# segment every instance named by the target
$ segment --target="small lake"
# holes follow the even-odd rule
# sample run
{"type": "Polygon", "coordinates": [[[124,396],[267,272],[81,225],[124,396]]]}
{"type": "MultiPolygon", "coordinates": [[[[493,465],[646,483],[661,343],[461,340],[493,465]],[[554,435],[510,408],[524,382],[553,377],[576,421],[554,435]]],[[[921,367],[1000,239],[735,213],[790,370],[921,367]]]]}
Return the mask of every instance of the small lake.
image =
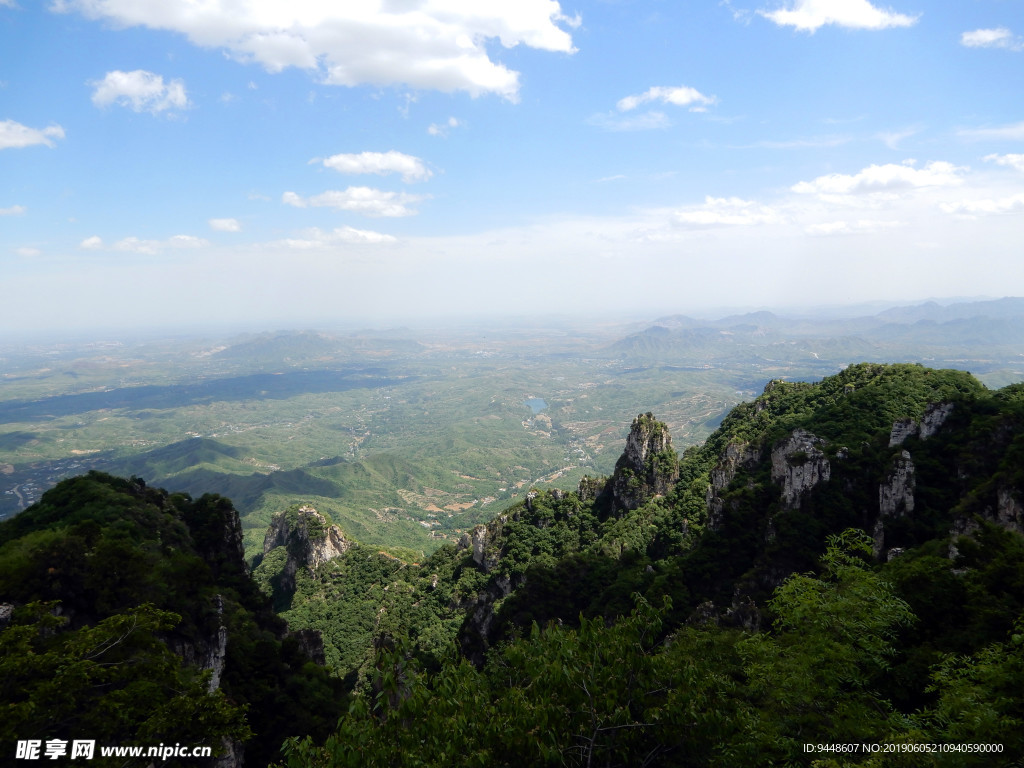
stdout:
{"type": "Polygon", "coordinates": [[[540,398],[530,398],[523,403],[530,408],[534,415],[549,407],[546,401],[540,398]]]}

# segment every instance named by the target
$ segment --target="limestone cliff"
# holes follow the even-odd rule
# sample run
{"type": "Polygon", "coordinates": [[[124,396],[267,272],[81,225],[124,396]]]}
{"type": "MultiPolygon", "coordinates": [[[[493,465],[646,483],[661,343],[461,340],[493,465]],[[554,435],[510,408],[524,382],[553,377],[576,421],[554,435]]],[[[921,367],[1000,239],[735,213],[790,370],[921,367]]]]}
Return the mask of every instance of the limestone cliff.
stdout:
{"type": "Polygon", "coordinates": [[[721,493],[732,483],[740,469],[752,469],[760,461],[761,453],[759,449],[745,443],[733,442],[727,445],[717,464],[710,472],[710,482],[708,486],[705,500],[708,516],[708,525],[713,531],[720,527],[725,513],[724,502],[721,493]]]}
{"type": "Polygon", "coordinates": [[[327,518],[311,506],[304,505],[283,510],[275,515],[264,537],[263,553],[264,557],[277,547],[286,547],[287,558],[280,574],[278,587],[282,593],[291,594],[295,588],[295,575],[300,567],[308,568],[311,573],[325,563],[344,554],[352,545],[338,526],[329,524],[327,518]]]}
{"type": "Polygon", "coordinates": [[[781,483],[781,498],[784,509],[799,509],[801,497],[819,484],[828,481],[831,475],[831,466],[823,451],[824,440],[803,429],[796,429],[789,437],[777,443],[773,448],[771,455],[771,478],[773,482],[781,483]]]}
{"type": "Polygon", "coordinates": [[[602,492],[602,502],[611,513],[618,515],[638,508],[652,498],[664,495],[673,487],[679,477],[678,458],[672,448],[668,427],[649,412],[637,416],[632,423],[624,451],[617,462],[613,474],[602,492]]]}

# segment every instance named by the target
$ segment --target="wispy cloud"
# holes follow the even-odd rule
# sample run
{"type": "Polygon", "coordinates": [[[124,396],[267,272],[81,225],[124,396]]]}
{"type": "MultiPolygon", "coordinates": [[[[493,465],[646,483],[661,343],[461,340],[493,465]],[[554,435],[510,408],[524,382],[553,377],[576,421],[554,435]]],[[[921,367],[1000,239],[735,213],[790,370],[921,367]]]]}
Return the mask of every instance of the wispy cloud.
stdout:
{"type": "Polygon", "coordinates": [[[840,195],[853,195],[904,190],[927,187],[955,186],[963,183],[962,175],[965,169],[944,161],[935,161],[919,169],[899,164],[871,165],[855,174],[831,174],[818,177],[811,181],[801,181],[790,188],[799,194],[840,195]]]}
{"type": "Polygon", "coordinates": [[[22,215],[27,211],[26,207],[19,205],[15,205],[7,208],[0,208],[0,216],[18,216],[22,215]]]}
{"type": "Polygon", "coordinates": [[[847,28],[877,30],[895,27],[908,27],[916,23],[918,17],[877,8],[866,0],[796,0],[788,6],[775,10],[758,10],[759,14],[780,26],[791,26],[797,30],[813,33],[823,26],[834,25],[847,28]]]}
{"type": "Polygon", "coordinates": [[[738,146],[734,148],[796,149],[834,147],[848,143],[852,140],[850,136],[840,135],[823,136],[783,140],[762,140],[746,145],[738,146]]]}
{"type": "Polygon", "coordinates": [[[346,226],[327,231],[315,227],[304,231],[300,237],[281,240],[280,244],[288,248],[298,250],[312,250],[323,249],[342,244],[382,244],[396,242],[396,237],[369,230],[362,230],[346,226]]]}
{"type": "Polygon", "coordinates": [[[848,221],[842,220],[817,223],[806,226],[804,230],[806,234],[814,236],[827,236],[865,234],[871,234],[901,226],[901,222],[888,220],[859,219],[854,221],[848,221]]]}
{"type": "Polygon", "coordinates": [[[915,127],[911,127],[899,131],[885,132],[880,132],[876,134],[876,138],[883,142],[889,148],[895,150],[900,149],[899,144],[904,140],[919,133],[922,129],[915,127]]]}
{"type": "Polygon", "coordinates": [[[291,191],[285,192],[282,197],[282,203],[296,207],[327,207],[355,212],[372,217],[402,217],[414,215],[418,212],[408,205],[423,200],[424,196],[388,191],[367,187],[349,187],[344,190],[329,190],[306,199],[291,191]]]}
{"type": "Polygon", "coordinates": [[[1000,48],[1018,51],[1024,50],[1024,41],[1019,37],[1015,35],[1007,28],[1001,28],[979,29],[962,33],[960,41],[962,46],[978,48],[1000,48]]]}
{"type": "Polygon", "coordinates": [[[19,148],[40,144],[50,147],[55,147],[53,139],[63,139],[65,135],[64,129],[58,125],[52,125],[42,129],[33,129],[12,120],[2,120],[0,124],[0,149],[19,148]]]}
{"type": "Polygon", "coordinates": [[[208,224],[213,231],[230,232],[241,232],[241,224],[237,219],[231,218],[210,218],[208,224]]]}
{"type": "Polygon", "coordinates": [[[601,113],[593,115],[586,120],[587,124],[610,131],[633,131],[663,129],[672,125],[671,121],[664,113],[656,111],[649,112],[633,115],[621,115],[617,113],[601,113]]]}
{"type": "Polygon", "coordinates": [[[449,130],[462,126],[463,122],[453,116],[443,123],[432,123],[427,129],[428,134],[432,136],[442,137],[447,137],[449,130]]]}
{"type": "Polygon", "coordinates": [[[673,218],[675,223],[683,226],[703,228],[710,227],[745,227],[764,224],[779,223],[782,219],[780,213],[771,207],[737,197],[719,198],[707,196],[703,205],[689,207],[675,211],[673,218]]]}
{"type": "Polygon", "coordinates": [[[668,87],[660,86],[655,86],[640,94],[627,96],[618,101],[616,107],[621,112],[631,111],[642,104],[653,102],[657,102],[679,106],[691,106],[691,111],[695,111],[715,102],[715,97],[706,96],[695,89],[687,86],[668,87]]]}
{"type": "Polygon", "coordinates": [[[143,239],[134,236],[121,239],[108,246],[99,236],[92,236],[85,239],[81,242],[79,247],[85,250],[108,250],[148,255],[156,255],[168,250],[195,249],[206,247],[210,245],[209,240],[189,235],[176,235],[164,240],[143,239]]]}
{"type": "Polygon", "coordinates": [[[1024,193],[1004,197],[984,199],[965,200],[941,204],[941,209],[947,213],[975,217],[979,215],[990,215],[1003,214],[1020,211],[1024,211],[1024,193]]]}
{"type": "Polygon", "coordinates": [[[356,154],[337,154],[320,161],[326,167],[345,174],[368,174],[385,175],[398,172],[404,182],[409,183],[429,179],[433,174],[419,158],[392,150],[385,153],[373,152],[364,152],[356,154]]]}
{"type": "Polygon", "coordinates": [[[970,141],[1005,140],[1013,140],[1017,141],[1024,140],[1024,122],[1020,122],[1013,124],[990,128],[961,129],[956,133],[960,137],[970,141]]]}
{"type": "Polygon", "coordinates": [[[137,112],[148,112],[154,114],[169,110],[183,110],[189,108],[190,104],[183,81],[178,78],[165,83],[162,76],[143,70],[136,70],[129,72],[117,70],[107,73],[103,80],[88,82],[94,89],[92,100],[97,107],[106,107],[116,103],[137,112]]]}
{"type": "Polygon", "coordinates": [[[1024,154],[1009,154],[1005,155],[991,154],[984,157],[984,160],[988,162],[994,162],[999,165],[1007,166],[1015,169],[1019,171],[1024,171],[1024,154]]]}

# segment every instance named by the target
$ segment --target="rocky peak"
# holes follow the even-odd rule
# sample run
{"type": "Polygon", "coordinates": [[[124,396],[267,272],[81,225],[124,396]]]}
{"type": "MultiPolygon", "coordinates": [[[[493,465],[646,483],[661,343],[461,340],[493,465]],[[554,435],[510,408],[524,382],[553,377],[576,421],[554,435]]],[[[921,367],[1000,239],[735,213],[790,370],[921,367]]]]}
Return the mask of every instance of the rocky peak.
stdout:
{"type": "Polygon", "coordinates": [[[502,514],[486,525],[482,524],[475,526],[471,532],[463,534],[457,546],[457,551],[471,549],[473,562],[486,573],[491,571],[497,566],[501,555],[499,542],[503,528],[508,519],[508,514],[502,514]]]}
{"type": "Polygon", "coordinates": [[[294,590],[294,577],[298,567],[307,567],[312,572],[325,563],[344,554],[352,545],[338,526],[330,524],[325,516],[308,504],[283,510],[275,515],[265,535],[263,550],[264,556],[279,545],[287,547],[288,557],[282,576],[282,586],[289,591],[294,590]]]}
{"type": "Polygon", "coordinates": [[[649,412],[637,416],[632,423],[625,450],[618,460],[613,474],[603,492],[613,513],[637,509],[650,499],[667,493],[679,478],[678,459],[671,445],[671,438],[667,427],[649,412]]]}

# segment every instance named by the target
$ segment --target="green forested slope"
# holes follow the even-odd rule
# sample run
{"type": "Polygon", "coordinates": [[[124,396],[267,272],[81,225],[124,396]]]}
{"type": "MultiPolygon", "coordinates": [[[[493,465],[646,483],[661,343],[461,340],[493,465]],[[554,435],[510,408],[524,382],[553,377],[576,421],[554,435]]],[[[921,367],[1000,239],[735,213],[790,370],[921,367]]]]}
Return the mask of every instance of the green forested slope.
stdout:
{"type": "Polygon", "coordinates": [[[999,742],[1002,754],[820,754],[821,764],[1012,765],[1021,753],[1024,545],[1021,387],[989,392],[967,373],[910,366],[858,365],[816,384],[772,382],[760,398],[733,411],[705,445],[685,452],[675,489],[630,511],[599,503],[601,483],[586,484],[580,494],[544,493],[527,500],[421,564],[360,577],[346,556],[311,574],[288,615],[338,634],[322,613],[359,603],[357,584],[371,584],[377,612],[361,626],[364,654],[348,653],[361,701],[322,751],[306,741],[292,753],[290,765],[355,765],[373,755],[385,764],[391,743],[415,751],[420,764],[729,765],[810,764],[804,742],[999,742]]]}
{"type": "Polygon", "coordinates": [[[0,636],[3,647],[0,734],[4,756],[13,755],[15,739],[94,739],[98,745],[124,746],[184,743],[211,746],[217,752],[244,751],[252,764],[266,764],[285,736],[326,730],[342,707],[341,687],[308,659],[250,580],[243,559],[237,514],[228,499],[209,495],[196,500],[147,487],[143,482],[94,473],[62,482],[33,507],[0,526],[0,601],[14,610],[0,636]]]}
{"type": "MultiPolygon", "coordinates": [[[[249,703],[248,723],[261,734],[252,752],[273,760],[272,739],[292,735],[279,762],[290,767],[360,765],[1013,766],[1024,754],[1024,385],[991,392],[964,372],[863,363],[814,384],[772,381],[758,399],[734,409],[708,441],[676,458],[666,446],[664,425],[640,415],[613,479],[585,479],[578,492],[535,492],[421,561],[354,542],[331,512],[290,509],[275,520],[250,581],[221,543],[229,503],[218,497],[169,496],[134,482],[92,475],[59,487],[39,505],[0,529],[0,598],[17,605],[55,597],[76,606],[68,632],[129,612],[132,603],[149,600],[182,616],[180,630],[151,630],[175,650],[174,635],[211,629],[210,596],[224,595],[225,614],[253,617],[229,626],[229,654],[222,689],[228,696],[220,729],[230,729],[233,704],[249,703]],[[333,692],[313,669],[269,665],[287,656],[254,583],[295,628],[320,631],[327,662],[346,692],[333,692]],[[856,751],[807,751],[806,744],[857,744],[856,751]],[[135,569],[95,568],[107,559],[135,569]],[[281,695],[263,689],[276,674],[281,695]]],[[[43,615],[20,606],[4,636],[28,654],[22,633],[43,615]]],[[[401,476],[396,462],[376,467],[380,481],[401,476]]]]}

